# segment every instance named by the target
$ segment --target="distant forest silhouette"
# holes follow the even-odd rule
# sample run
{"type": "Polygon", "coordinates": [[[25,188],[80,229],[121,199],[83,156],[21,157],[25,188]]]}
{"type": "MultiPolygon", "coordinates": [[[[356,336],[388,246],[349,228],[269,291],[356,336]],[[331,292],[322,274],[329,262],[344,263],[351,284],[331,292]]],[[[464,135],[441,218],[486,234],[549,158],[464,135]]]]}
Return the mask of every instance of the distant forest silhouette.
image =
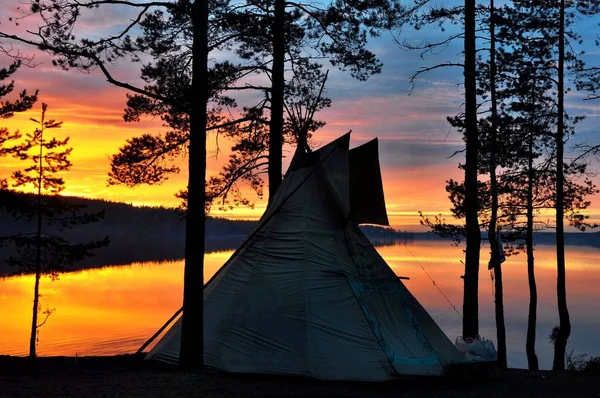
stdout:
{"type": "MultiPolygon", "coordinates": [[[[109,265],[120,265],[138,261],[155,261],[179,259],[183,257],[185,237],[185,223],[181,213],[177,210],[161,207],[136,207],[128,204],[96,199],[69,197],[68,201],[74,204],[87,206],[81,210],[88,212],[106,211],[104,217],[100,222],[81,226],[75,229],[67,229],[60,231],[48,227],[48,232],[55,233],[74,243],[84,240],[99,239],[108,236],[111,242],[107,247],[97,250],[95,255],[78,263],[76,268],[88,268],[109,265]]],[[[206,222],[207,232],[207,252],[234,249],[254,227],[256,223],[252,221],[223,219],[210,217],[206,222]]],[[[7,235],[31,232],[34,228],[34,221],[14,219],[3,210],[0,214],[0,235],[7,235]]],[[[0,248],[0,274],[9,274],[18,271],[7,266],[4,260],[15,250],[8,246],[0,248]]]]}
{"type": "MultiPolygon", "coordinates": [[[[91,268],[109,265],[124,265],[134,262],[176,260],[183,258],[185,237],[185,224],[180,210],[163,207],[138,207],[125,203],[75,197],[69,197],[68,201],[77,205],[85,205],[84,211],[93,212],[105,210],[105,215],[101,222],[80,226],[76,229],[67,229],[58,233],[73,242],[109,237],[111,242],[108,247],[98,249],[95,256],[85,259],[78,263],[75,269],[91,268]]],[[[255,227],[258,221],[208,217],[206,223],[207,232],[206,243],[206,252],[235,250],[255,227]]],[[[368,225],[360,228],[375,246],[387,246],[411,243],[416,240],[445,240],[431,233],[408,232],[368,225]]],[[[4,211],[0,211],[0,235],[6,235],[31,232],[34,228],[33,221],[21,220],[16,221],[4,211]]],[[[600,233],[567,233],[565,237],[566,245],[600,247],[600,233]]],[[[8,266],[4,260],[14,252],[10,246],[0,247],[0,275],[9,275],[19,271],[8,266]]],[[[554,244],[555,240],[554,233],[536,233],[536,244],[554,244]]],[[[481,239],[487,239],[484,233],[481,239]]]]}
{"type": "MultiPolygon", "coordinates": [[[[89,213],[105,211],[104,217],[100,222],[79,226],[75,229],[67,229],[60,231],[48,227],[48,232],[59,235],[74,243],[92,239],[101,239],[107,235],[111,243],[106,247],[96,250],[95,255],[79,262],[75,269],[100,267],[108,265],[122,265],[134,262],[174,260],[183,258],[185,238],[185,222],[181,211],[173,208],[157,207],[137,207],[129,204],[104,200],[75,197],[68,197],[67,201],[73,205],[86,206],[82,210],[89,213]]],[[[208,217],[206,223],[206,252],[211,252],[236,249],[255,227],[258,221],[208,217]]],[[[375,226],[362,226],[362,230],[376,246],[392,245],[401,242],[407,242],[413,238],[413,234],[375,226]]],[[[29,233],[34,230],[34,220],[16,220],[5,211],[0,211],[0,236],[25,233],[29,233]]],[[[4,260],[15,251],[8,245],[0,248],[0,275],[9,275],[19,271],[8,266],[4,260]]],[[[25,196],[29,194],[17,194],[25,196]]]]}

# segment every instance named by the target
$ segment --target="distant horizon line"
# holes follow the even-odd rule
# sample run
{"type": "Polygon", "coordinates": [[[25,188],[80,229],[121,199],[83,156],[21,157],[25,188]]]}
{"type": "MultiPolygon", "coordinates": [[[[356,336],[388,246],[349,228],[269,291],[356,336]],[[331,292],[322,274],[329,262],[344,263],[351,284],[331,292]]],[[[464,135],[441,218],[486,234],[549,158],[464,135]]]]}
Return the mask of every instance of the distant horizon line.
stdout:
{"type": "MultiPolygon", "coordinates": [[[[156,208],[175,211],[179,210],[177,206],[173,206],[162,204],[151,204],[140,202],[130,202],[108,198],[96,197],[89,195],[59,193],[60,196],[71,198],[94,201],[101,201],[116,204],[121,204],[139,208],[156,208]]],[[[226,215],[227,211],[221,211],[220,214],[209,213],[208,217],[217,218],[235,221],[258,221],[262,215],[232,214],[226,215]]],[[[388,226],[396,231],[423,234],[434,234],[424,226],[419,224],[391,224],[388,226]]],[[[581,231],[577,230],[573,227],[567,226],[568,230],[564,234],[587,234],[600,232],[600,227],[596,230],[590,228],[586,231],[581,231]]],[[[34,192],[30,192],[18,190],[10,189],[10,191],[25,194],[35,194],[34,192]]],[[[536,231],[533,233],[551,234],[556,232],[555,231],[536,231]]],[[[393,215],[389,217],[410,217],[407,215],[403,214],[401,215],[393,215]]],[[[415,218],[419,213],[419,211],[415,211],[415,218]]],[[[380,227],[384,228],[387,226],[379,225],[380,227]]],[[[485,233],[488,231],[483,230],[480,232],[485,233]]],[[[438,213],[432,211],[427,213],[438,213]]]]}

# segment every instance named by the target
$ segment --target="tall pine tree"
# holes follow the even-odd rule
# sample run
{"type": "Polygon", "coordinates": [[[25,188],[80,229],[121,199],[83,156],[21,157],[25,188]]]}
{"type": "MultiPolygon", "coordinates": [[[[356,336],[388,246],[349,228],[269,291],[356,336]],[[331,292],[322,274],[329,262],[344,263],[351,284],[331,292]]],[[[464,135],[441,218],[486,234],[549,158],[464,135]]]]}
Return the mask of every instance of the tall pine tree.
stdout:
{"type": "MultiPolygon", "coordinates": [[[[91,250],[106,246],[109,238],[100,241],[71,243],[59,235],[63,229],[97,221],[104,214],[80,214],[80,206],[68,204],[60,195],[66,184],[60,175],[70,169],[72,165],[68,159],[73,149],[67,147],[70,138],[62,140],[47,137],[48,130],[60,128],[63,123],[46,118],[47,104],[42,104],[41,119],[31,119],[37,126],[34,132],[26,135],[19,148],[19,159],[31,162],[29,167],[16,171],[12,174],[13,188],[33,188],[36,193],[32,196],[20,196],[19,205],[10,206],[10,213],[16,217],[34,221],[34,231],[21,233],[16,235],[2,237],[2,243],[12,242],[16,247],[16,254],[7,260],[10,265],[18,267],[20,272],[34,272],[34,289],[29,354],[30,360],[35,360],[39,328],[45,321],[39,322],[40,306],[40,280],[42,275],[47,274],[56,279],[59,272],[71,268],[75,262],[91,255],[91,250]]],[[[46,319],[51,313],[46,311],[46,319]]]]}

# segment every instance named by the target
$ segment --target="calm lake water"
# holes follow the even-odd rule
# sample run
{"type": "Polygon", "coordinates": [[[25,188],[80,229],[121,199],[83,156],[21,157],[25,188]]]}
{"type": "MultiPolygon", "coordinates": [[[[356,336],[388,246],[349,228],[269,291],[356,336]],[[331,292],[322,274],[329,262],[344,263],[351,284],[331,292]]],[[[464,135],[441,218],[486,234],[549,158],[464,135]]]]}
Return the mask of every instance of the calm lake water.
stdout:
{"type": "MultiPolygon", "coordinates": [[[[41,309],[55,309],[46,324],[40,328],[38,350],[40,356],[65,355],[108,355],[134,352],[150,336],[181,306],[183,261],[138,263],[122,266],[88,270],[61,275],[57,282],[44,277],[41,282],[41,309]]],[[[461,320],[421,268],[421,264],[460,311],[462,299],[462,249],[440,241],[416,241],[406,245],[384,246],[376,248],[398,275],[410,277],[405,284],[431,314],[452,341],[460,334],[461,320]]],[[[569,349],[600,356],[600,249],[586,246],[567,246],[567,288],[572,327],[569,349]]],[[[28,349],[33,283],[32,275],[0,279],[0,355],[25,355],[28,349]]],[[[510,367],[526,367],[525,344],[528,298],[525,257],[521,255],[507,260],[504,264],[505,308],[507,328],[508,359],[510,367]]],[[[540,367],[549,369],[552,362],[552,348],[547,338],[553,326],[558,323],[555,292],[556,287],[555,256],[552,246],[538,245],[536,251],[538,292],[539,296],[537,346],[540,367]]],[[[483,337],[495,339],[495,328],[492,281],[486,268],[482,267],[480,278],[480,330],[483,337]]],[[[210,278],[230,256],[232,251],[206,254],[206,279],[210,278]]],[[[487,249],[481,252],[487,257],[487,249]]]]}

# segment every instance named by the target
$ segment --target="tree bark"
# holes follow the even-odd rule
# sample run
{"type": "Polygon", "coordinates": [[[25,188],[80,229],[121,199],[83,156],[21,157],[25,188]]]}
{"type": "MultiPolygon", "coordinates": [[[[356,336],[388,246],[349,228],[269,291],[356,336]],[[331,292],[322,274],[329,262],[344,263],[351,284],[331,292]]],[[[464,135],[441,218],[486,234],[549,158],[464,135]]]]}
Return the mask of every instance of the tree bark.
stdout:
{"type": "MultiPolygon", "coordinates": [[[[36,357],[37,326],[38,319],[39,297],[39,289],[41,274],[41,211],[38,206],[37,213],[37,221],[36,244],[35,271],[34,296],[32,314],[32,319],[29,352],[29,357],[33,362],[36,357]]],[[[40,198],[41,194],[39,194],[40,198]]]]}
{"type": "Polygon", "coordinates": [[[465,180],[465,209],[466,239],[464,285],[463,306],[463,338],[474,338],[479,334],[478,315],[478,286],[480,251],[480,244],[481,238],[478,217],[478,193],[477,180],[478,144],[476,97],[476,75],[475,0],[465,0],[465,40],[464,44],[465,58],[464,76],[465,80],[465,123],[466,145],[465,180]]]}
{"type": "Polygon", "coordinates": [[[37,181],[38,185],[36,217],[37,226],[36,231],[36,245],[35,268],[34,299],[33,303],[31,333],[30,338],[29,357],[32,362],[35,361],[36,355],[37,327],[39,303],[39,287],[41,275],[41,244],[42,222],[41,204],[42,196],[43,172],[43,132],[46,106],[43,104],[42,109],[40,131],[39,164],[38,177],[37,181]]]}
{"type": "Polygon", "coordinates": [[[558,102],[557,106],[558,114],[556,138],[556,201],[555,205],[556,211],[556,238],[557,260],[557,296],[559,319],[559,330],[554,347],[553,371],[562,371],[565,367],[565,354],[567,342],[571,332],[571,328],[566,296],[566,277],[564,243],[564,132],[564,72],[565,50],[565,0],[561,0],[559,13],[558,52],[558,82],[557,86],[558,96],[558,102]]]}
{"type": "Polygon", "coordinates": [[[271,105],[271,113],[269,143],[268,168],[269,188],[269,196],[268,203],[270,204],[282,181],[282,159],[284,108],[284,83],[285,39],[284,35],[285,29],[285,0],[275,0],[274,5],[274,16],[272,30],[273,59],[272,70],[271,105]]]}
{"type": "Polygon", "coordinates": [[[506,338],[503,300],[503,289],[500,248],[498,244],[497,235],[498,203],[498,191],[496,169],[497,165],[496,158],[497,132],[498,125],[497,112],[496,78],[497,74],[495,60],[496,53],[495,52],[496,40],[495,31],[494,0],[490,0],[490,71],[491,117],[490,158],[490,164],[491,214],[488,231],[488,239],[490,243],[491,251],[491,255],[490,264],[494,272],[495,292],[495,315],[497,334],[497,356],[498,366],[502,368],[507,368],[506,338]]]}
{"type": "Polygon", "coordinates": [[[528,321],[526,341],[526,352],[528,363],[529,370],[539,370],[539,365],[537,356],[535,350],[537,309],[537,290],[535,278],[533,236],[533,187],[535,175],[533,165],[533,131],[530,131],[528,147],[528,173],[527,196],[527,222],[526,239],[527,261],[527,266],[529,290],[529,306],[528,321]]]}
{"type": "Polygon", "coordinates": [[[205,191],[206,173],[206,134],[208,91],[207,76],[208,54],[208,0],[195,0],[193,22],[194,26],[192,51],[193,55],[190,124],[188,195],[188,205],[186,217],[186,230],[182,330],[179,365],[182,370],[191,370],[202,371],[204,364],[204,331],[203,306],[205,227],[205,203],[206,195],[205,191]]]}
{"type": "MultiPolygon", "coordinates": [[[[38,312],[39,302],[39,296],[40,272],[39,267],[36,265],[34,292],[33,309],[30,339],[29,354],[29,358],[33,361],[36,357],[36,351],[37,329],[38,312]]],[[[38,258],[37,252],[35,257],[38,258]]],[[[36,252],[40,250],[36,248],[36,252]]],[[[35,240],[39,242],[37,238],[35,240]]]]}

